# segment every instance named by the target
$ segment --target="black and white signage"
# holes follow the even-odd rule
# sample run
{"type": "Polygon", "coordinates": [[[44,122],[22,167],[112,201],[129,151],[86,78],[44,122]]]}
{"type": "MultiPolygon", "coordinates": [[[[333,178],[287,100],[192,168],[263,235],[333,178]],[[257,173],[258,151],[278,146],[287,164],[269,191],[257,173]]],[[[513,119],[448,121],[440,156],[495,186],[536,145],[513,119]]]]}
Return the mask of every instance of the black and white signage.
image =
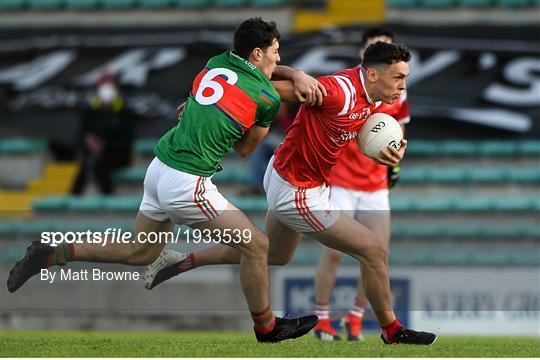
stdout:
{"type": "MultiPolygon", "coordinates": [[[[4,118],[22,111],[63,111],[82,107],[92,95],[92,89],[99,76],[106,71],[116,72],[123,87],[128,106],[141,115],[151,117],[174,118],[176,106],[189,92],[193,78],[209,57],[230,48],[232,38],[231,30],[211,31],[194,31],[178,30],[169,32],[151,31],[144,33],[132,29],[128,31],[62,34],[50,31],[21,34],[5,31],[0,39],[1,66],[0,79],[2,98],[0,105],[4,118]]],[[[464,134],[475,136],[509,135],[513,136],[538,137],[540,126],[540,53],[535,36],[539,28],[449,28],[397,27],[398,40],[410,46],[413,55],[410,63],[411,73],[407,83],[412,115],[426,129],[428,134],[436,136],[442,126],[445,136],[451,136],[453,131],[462,131],[464,126],[474,130],[464,134]]],[[[358,61],[357,45],[361,29],[354,28],[285,37],[281,44],[282,62],[315,75],[327,74],[356,65],[358,61]]]]}

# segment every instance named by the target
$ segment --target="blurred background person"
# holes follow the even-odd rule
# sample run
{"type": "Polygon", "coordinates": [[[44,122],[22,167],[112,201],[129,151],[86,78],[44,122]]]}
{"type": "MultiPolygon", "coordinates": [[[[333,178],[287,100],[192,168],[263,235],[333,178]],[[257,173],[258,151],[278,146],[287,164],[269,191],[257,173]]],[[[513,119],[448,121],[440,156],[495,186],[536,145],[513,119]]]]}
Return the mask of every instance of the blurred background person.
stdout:
{"type": "Polygon", "coordinates": [[[133,113],[127,110],[116,79],[112,73],[104,73],[97,82],[96,94],[91,100],[81,119],[80,136],[82,146],[81,151],[80,168],[71,191],[73,195],[81,195],[90,180],[94,179],[100,193],[105,194],[114,194],[113,172],[118,169],[130,165],[131,151],[134,135],[134,125],[135,117],[133,113]]]}

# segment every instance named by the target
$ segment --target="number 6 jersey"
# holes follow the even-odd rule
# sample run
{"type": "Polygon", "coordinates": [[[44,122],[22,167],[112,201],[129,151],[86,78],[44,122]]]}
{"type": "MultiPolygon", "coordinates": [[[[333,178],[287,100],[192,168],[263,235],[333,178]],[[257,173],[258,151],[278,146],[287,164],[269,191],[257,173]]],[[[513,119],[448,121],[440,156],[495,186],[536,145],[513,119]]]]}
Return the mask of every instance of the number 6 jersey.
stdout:
{"type": "Polygon", "coordinates": [[[280,104],[280,96],[265,75],[255,66],[231,51],[228,51],[210,59],[205,67],[196,77],[190,94],[178,125],[170,130],[161,138],[154,150],[156,157],[171,168],[199,176],[208,177],[216,172],[223,157],[251,126],[269,127],[278,111],[280,104]]]}

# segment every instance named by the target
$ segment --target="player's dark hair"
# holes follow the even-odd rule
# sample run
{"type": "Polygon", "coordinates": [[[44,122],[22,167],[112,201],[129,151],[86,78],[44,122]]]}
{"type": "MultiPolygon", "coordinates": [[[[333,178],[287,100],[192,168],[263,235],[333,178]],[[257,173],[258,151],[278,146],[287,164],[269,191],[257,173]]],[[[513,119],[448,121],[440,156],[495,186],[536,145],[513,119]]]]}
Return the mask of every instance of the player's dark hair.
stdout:
{"type": "Polygon", "coordinates": [[[367,42],[371,39],[376,37],[380,37],[384,36],[390,38],[393,43],[396,35],[390,30],[378,27],[373,27],[375,28],[370,28],[364,31],[362,35],[360,46],[362,48],[366,46],[367,42]]]}
{"type": "Polygon", "coordinates": [[[371,45],[366,49],[362,63],[362,67],[366,68],[384,64],[389,65],[401,61],[408,62],[411,57],[409,49],[405,45],[399,44],[392,44],[379,41],[379,42],[371,45]]]}
{"type": "Polygon", "coordinates": [[[242,22],[235,31],[233,49],[234,53],[242,57],[247,60],[253,49],[260,48],[264,50],[273,44],[274,40],[279,40],[281,36],[276,26],[276,23],[272,21],[268,22],[263,21],[259,16],[255,18],[251,18],[242,22]]]}

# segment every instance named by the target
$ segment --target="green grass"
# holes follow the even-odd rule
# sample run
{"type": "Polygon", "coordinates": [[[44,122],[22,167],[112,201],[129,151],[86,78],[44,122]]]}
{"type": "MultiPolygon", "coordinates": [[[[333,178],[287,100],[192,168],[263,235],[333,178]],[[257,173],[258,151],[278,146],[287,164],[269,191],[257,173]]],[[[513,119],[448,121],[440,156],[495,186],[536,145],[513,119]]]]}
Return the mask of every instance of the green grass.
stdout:
{"type": "Polygon", "coordinates": [[[429,347],[409,346],[384,346],[376,335],[368,335],[365,343],[336,342],[332,343],[317,341],[314,337],[310,336],[277,344],[257,344],[253,335],[248,333],[214,333],[208,332],[144,333],[36,331],[32,332],[12,331],[2,331],[0,337],[0,357],[7,357],[540,357],[540,338],[474,337],[441,336],[435,344],[429,347]]]}

